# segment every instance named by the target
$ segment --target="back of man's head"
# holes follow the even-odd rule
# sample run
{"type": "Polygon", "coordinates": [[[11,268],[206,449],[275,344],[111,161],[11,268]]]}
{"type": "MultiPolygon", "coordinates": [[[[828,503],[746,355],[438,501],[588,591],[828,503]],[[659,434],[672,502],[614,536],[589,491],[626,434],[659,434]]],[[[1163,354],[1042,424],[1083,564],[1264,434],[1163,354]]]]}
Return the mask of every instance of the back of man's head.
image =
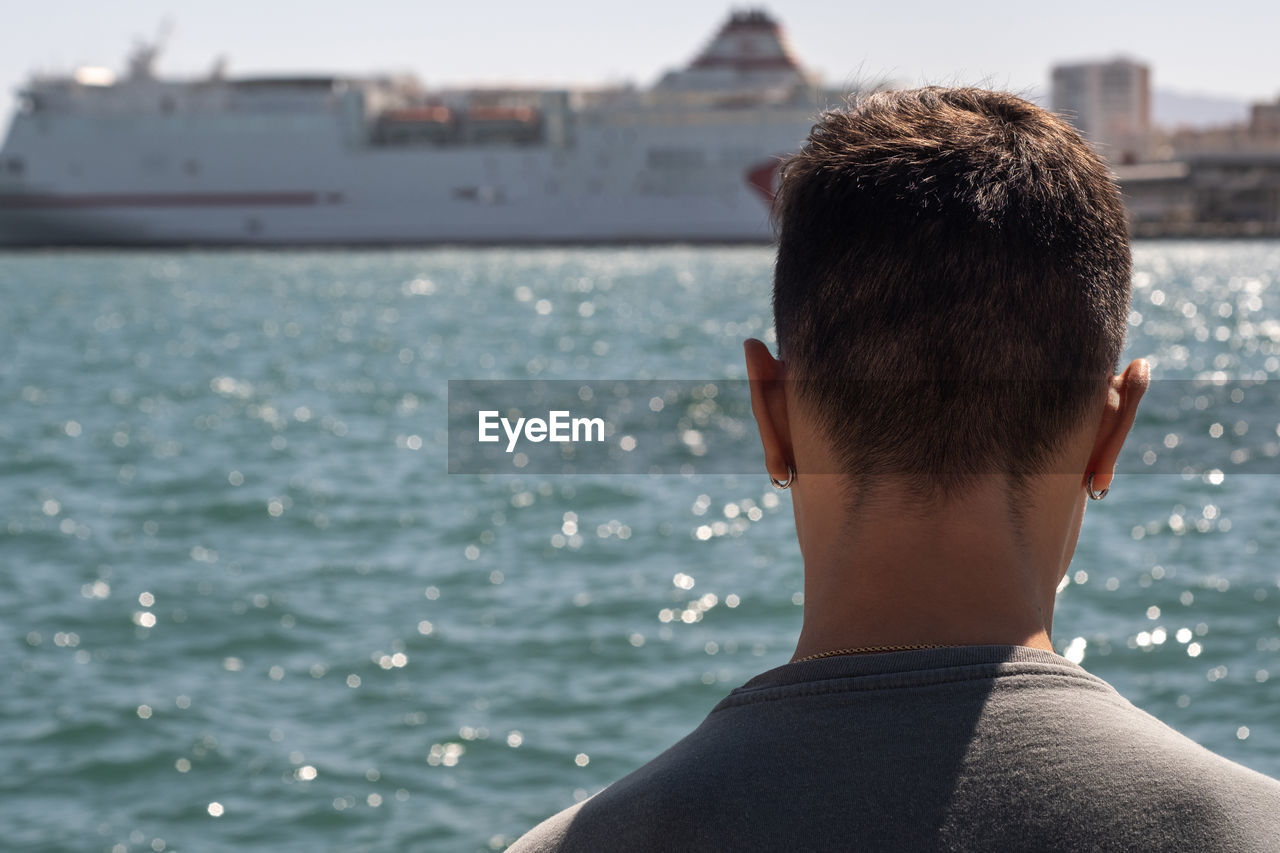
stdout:
{"type": "Polygon", "coordinates": [[[774,216],[780,233],[773,298],[779,349],[806,409],[817,419],[840,459],[840,471],[861,479],[881,473],[905,474],[927,494],[947,496],[983,472],[1002,471],[1019,478],[1041,470],[1066,434],[1090,411],[1121,352],[1129,303],[1130,257],[1124,208],[1106,166],[1062,119],[1012,95],[981,90],[934,88],[878,93],[821,117],[804,149],[785,164],[774,216]]]}

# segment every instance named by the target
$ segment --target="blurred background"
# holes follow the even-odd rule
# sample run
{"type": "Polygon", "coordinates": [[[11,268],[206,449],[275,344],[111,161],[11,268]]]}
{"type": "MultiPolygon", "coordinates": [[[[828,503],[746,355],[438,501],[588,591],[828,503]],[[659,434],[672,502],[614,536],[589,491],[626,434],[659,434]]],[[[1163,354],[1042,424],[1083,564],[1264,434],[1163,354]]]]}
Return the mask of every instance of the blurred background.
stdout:
{"type": "Polygon", "coordinates": [[[734,686],[789,659],[802,614],[801,571],[787,499],[765,476],[451,475],[447,473],[447,379],[742,379],[741,339],[771,336],[768,206],[778,159],[801,142],[816,110],[853,90],[902,83],[982,83],[1023,92],[1073,119],[1119,172],[1137,237],[1128,357],[1149,357],[1157,382],[1110,498],[1092,506],[1055,621],[1055,646],[1146,709],[1211,749],[1272,776],[1280,774],[1280,593],[1275,376],[1280,369],[1280,240],[1276,240],[1280,70],[1268,43],[1277,13],[1247,2],[1200,10],[1091,4],[1058,14],[987,6],[832,10],[803,2],[734,10],[715,4],[654,4],[605,14],[584,4],[431,10],[378,2],[348,5],[132,4],[127,15],[58,2],[0,32],[0,82],[16,91],[0,174],[0,330],[0,662],[9,676],[0,698],[0,837],[13,850],[502,850],[532,824],[637,767],[685,734],[734,686]],[[1191,447],[1202,463],[1165,474],[1164,461],[1191,447]],[[1203,390],[1230,379],[1250,382],[1221,396],[1203,390]]]}

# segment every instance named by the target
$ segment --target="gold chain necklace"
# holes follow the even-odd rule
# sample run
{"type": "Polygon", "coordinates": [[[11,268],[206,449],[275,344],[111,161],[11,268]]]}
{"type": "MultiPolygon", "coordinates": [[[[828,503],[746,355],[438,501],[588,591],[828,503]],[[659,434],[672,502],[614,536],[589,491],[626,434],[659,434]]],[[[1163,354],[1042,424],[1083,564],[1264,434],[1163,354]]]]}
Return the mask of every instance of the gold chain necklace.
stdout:
{"type": "Polygon", "coordinates": [[[797,659],[793,663],[805,662],[827,657],[849,655],[864,653],[876,653],[943,648],[943,644],[914,644],[912,645],[888,645],[838,649],[821,652],[797,659]]]}

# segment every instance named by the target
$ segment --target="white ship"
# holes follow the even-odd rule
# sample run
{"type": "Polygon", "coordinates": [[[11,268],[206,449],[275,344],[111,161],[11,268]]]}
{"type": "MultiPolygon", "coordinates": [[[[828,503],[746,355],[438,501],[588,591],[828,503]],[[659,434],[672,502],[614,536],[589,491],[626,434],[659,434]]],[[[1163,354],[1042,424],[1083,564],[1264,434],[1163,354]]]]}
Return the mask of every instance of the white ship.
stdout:
{"type": "Polygon", "coordinates": [[[767,241],[771,235],[768,213],[779,157],[800,147],[818,111],[843,94],[824,90],[791,54],[779,25],[763,11],[735,12],[688,67],[667,73],[652,89],[427,91],[410,78],[281,77],[229,78],[219,70],[202,80],[166,80],[153,74],[157,47],[140,46],[121,80],[105,69],[83,68],[66,77],[34,77],[19,93],[19,105],[0,155],[0,245],[227,245],[695,241],[767,241]]]}

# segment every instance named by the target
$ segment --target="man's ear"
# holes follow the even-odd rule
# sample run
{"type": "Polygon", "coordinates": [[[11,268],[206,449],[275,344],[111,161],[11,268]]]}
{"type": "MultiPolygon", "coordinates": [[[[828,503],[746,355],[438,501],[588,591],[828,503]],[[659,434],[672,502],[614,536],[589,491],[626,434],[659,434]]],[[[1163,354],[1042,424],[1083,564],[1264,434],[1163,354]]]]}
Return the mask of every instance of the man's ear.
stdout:
{"type": "Polygon", "coordinates": [[[794,461],[791,440],[785,384],[786,368],[785,363],[773,357],[766,345],[757,339],[749,339],[744,342],[745,355],[753,412],[763,444],[766,468],[770,476],[778,480],[788,480],[794,461]]]}
{"type": "Polygon", "coordinates": [[[1110,488],[1114,475],[1114,469],[1123,444],[1135,420],[1138,404],[1149,384],[1149,365],[1144,359],[1136,359],[1120,374],[1111,379],[1085,477],[1093,473],[1093,487],[1097,492],[1110,488]]]}

